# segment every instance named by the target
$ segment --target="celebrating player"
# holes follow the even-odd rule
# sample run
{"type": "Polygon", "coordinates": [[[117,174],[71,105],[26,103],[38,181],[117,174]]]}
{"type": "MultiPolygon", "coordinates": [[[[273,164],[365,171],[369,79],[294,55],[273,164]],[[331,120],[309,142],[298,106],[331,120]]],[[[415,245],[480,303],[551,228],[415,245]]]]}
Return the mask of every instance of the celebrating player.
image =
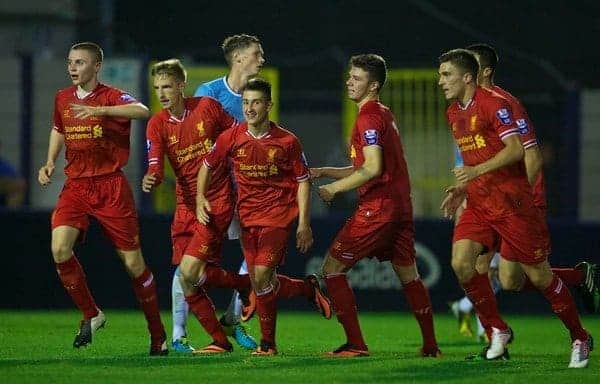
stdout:
{"type": "Polygon", "coordinates": [[[379,102],[379,94],[385,82],[387,69],[383,57],[372,54],[354,56],[350,60],[349,78],[346,83],[349,98],[357,104],[359,113],[351,135],[350,157],[353,165],[342,168],[323,167],[311,169],[312,178],[329,177],[337,181],[319,187],[319,194],[324,201],[330,202],[337,193],[358,189],[359,201],[357,209],[334,239],[325,257],[322,269],[334,310],[346,334],[347,342],[328,354],[332,356],[347,357],[369,356],[368,350],[359,325],[355,298],[346,278],[346,273],[361,259],[375,256],[381,261],[390,260],[396,274],[401,282],[409,304],[420,326],[423,338],[423,345],[420,351],[422,356],[435,357],[441,354],[435,337],[431,303],[428,292],[419,276],[415,263],[414,228],[409,177],[398,128],[390,110],[379,102]]]}
{"type": "Polygon", "coordinates": [[[164,109],[152,117],[148,124],[147,137],[149,167],[142,183],[142,190],[149,192],[161,183],[163,176],[163,159],[166,154],[176,176],[176,186],[177,204],[171,229],[173,247],[172,264],[180,266],[179,278],[188,306],[214,341],[206,347],[195,351],[189,346],[185,333],[173,341],[174,350],[201,354],[230,352],[232,348],[214,312],[214,305],[204,290],[209,287],[233,288],[245,293],[247,316],[251,316],[253,309],[249,299],[250,281],[247,275],[242,276],[225,271],[220,266],[222,242],[232,217],[234,204],[228,164],[224,163],[215,170],[207,196],[213,208],[214,220],[207,226],[201,225],[196,218],[195,211],[197,176],[204,157],[209,151],[220,133],[238,123],[226,113],[217,101],[209,97],[184,98],[184,90],[187,76],[183,66],[177,58],[156,63],[153,67],[152,73],[156,95],[164,109]]]}
{"type": "MultiPolygon", "coordinates": [[[[242,98],[241,91],[250,78],[257,75],[265,61],[263,51],[259,39],[255,36],[241,34],[227,37],[221,44],[225,59],[229,67],[229,73],[225,76],[203,84],[198,87],[194,96],[209,96],[219,101],[225,110],[240,122],[245,120],[242,110],[242,98]]],[[[255,349],[257,344],[253,337],[247,333],[247,329],[240,322],[241,315],[243,306],[238,293],[234,292],[231,302],[226,311],[220,320],[225,329],[236,341],[242,347],[248,349],[255,349]]],[[[173,346],[179,350],[185,350],[187,346],[178,340],[185,334],[185,325],[187,314],[187,306],[184,300],[178,276],[178,271],[176,271],[173,280],[173,346]]],[[[239,218],[235,212],[228,232],[229,239],[239,239],[240,233],[239,218]]],[[[244,260],[239,270],[240,274],[248,274],[246,262],[244,260]]]]}
{"type": "Polygon", "coordinates": [[[197,214],[199,221],[209,226],[214,220],[214,208],[206,194],[208,184],[219,165],[231,159],[237,187],[237,203],[242,231],[242,247],[255,293],[261,331],[261,343],[252,355],[273,355],[277,353],[275,338],[276,314],[276,298],[283,297],[305,296],[313,302],[326,319],[331,316],[328,300],[323,296],[314,277],[300,280],[276,274],[276,267],[284,261],[288,239],[293,222],[298,218],[296,234],[297,248],[304,253],[312,246],[313,238],[309,221],[310,187],[309,174],[298,138],[268,119],[268,114],[272,106],[270,84],[262,79],[254,79],[249,81],[243,90],[243,106],[246,123],[225,132],[219,136],[213,150],[206,158],[198,176],[197,214]]]}
{"type": "Polygon", "coordinates": [[[578,368],[587,366],[590,351],[593,345],[592,338],[582,326],[572,297],[562,280],[553,273],[547,260],[550,244],[546,223],[535,206],[525,168],[522,160],[524,153],[519,130],[513,119],[510,106],[504,98],[477,86],[478,62],[472,52],[462,49],[456,49],[440,55],[439,84],[447,99],[453,101],[447,111],[448,120],[464,161],[464,166],[455,168],[454,173],[459,184],[448,188],[449,198],[445,200],[442,208],[453,210],[466,197],[468,203],[454,230],[452,256],[452,266],[463,289],[474,305],[484,327],[492,330],[490,344],[481,355],[488,360],[502,358],[506,355],[506,347],[513,337],[512,331],[500,316],[487,274],[480,274],[475,270],[476,259],[479,255],[495,247],[500,241],[500,253],[503,258],[519,263],[530,280],[551,304],[553,311],[563,322],[570,333],[572,341],[572,352],[569,367],[578,368]]]}
{"type": "Polygon", "coordinates": [[[65,167],[66,180],[51,219],[52,235],[51,248],[59,278],[76,305],[83,312],[83,319],[72,346],[78,348],[91,343],[96,331],[105,324],[105,315],[98,308],[89,290],[84,272],[73,252],[75,241],[83,239],[91,217],[96,219],[114,246],[132,280],[134,291],[145,315],[151,336],[150,355],[164,355],[168,353],[164,328],[160,318],[156,284],[151,271],[145,264],[140,248],[137,216],[132,192],[121,169],[127,162],[129,154],[130,119],[145,119],[150,115],[147,107],[137,101],[129,94],[98,82],[98,76],[103,60],[103,51],[96,43],[84,42],[73,45],[70,49],[67,66],[73,85],[58,92],[55,99],[54,126],[50,134],[47,162],[39,169],[38,180],[42,186],[49,184],[55,169],[55,162],[64,145],[67,163],[65,167]]]}

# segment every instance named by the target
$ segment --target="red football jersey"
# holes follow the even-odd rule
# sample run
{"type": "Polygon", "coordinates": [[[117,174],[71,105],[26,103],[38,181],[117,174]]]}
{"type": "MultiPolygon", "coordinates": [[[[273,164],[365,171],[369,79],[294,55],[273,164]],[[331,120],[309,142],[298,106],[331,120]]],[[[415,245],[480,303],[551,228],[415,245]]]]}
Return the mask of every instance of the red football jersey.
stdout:
{"type": "MultiPolygon", "coordinates": [[[[492,158],[505,147],[501,139],[514,135],[518,135],[519,131],[513,119],[510,106],[506,100],[490,91],[478,87],[473,97],[465,107],[461,107],[458,102],[451,103],[447,111],[447,117],[464,162],[465,166],[475,166],[492,158]]],[[[467,184],[467,200],[469,205],[484,210],[493,215],[502,215],[511,214],[522,205],[528,207],[533,206],[531,187],[528,182],[523,161],[515,163],[485,174],[478,177],[467,184]]]]}
{"type": "MultiPolygon", "coordinates": [[[[217,138],[223,131],[236,125],[236,120],[224,111],[220,103],[209,97],[185,98],[185,110],[181,120],[171,115],[169,111],[165,109],[153,116],[148,123],[147,130],[148,169],[147,174],[155,174],[158,186],[163,178],[164,158],[165,154],[176,176],[176,193],[177,203],[183,203],[195,207],[197,184],[197,176],[204,157],[209,153],[217,138]]],[[[225,161],[215,168],[207,194],[207,199],[215,205],[215,209],[225,208],[231,204],[232,189],[227,164],[225,161]]]]}
{"type": "MultiPolygon", "coordinates": [[[[525,149],[538,145],[535,129],[525,109],[519,100],[507,91],[496,85],[491,88],[492,91],[497,93],[506,99],[510,105],[512,110],[514,119],[521,136],[521,140],[525,149]]],[[[546,208],[545,189],[542,170],[541,169],[532,187],[534,202],[537,207],[546,208]]]]}
{"type": "Polygon", "coordinates": [[[82,99],[76,95],[77,85],[58,91],[55,98],[54,121],[54,129],[64,135],[66,165],[65,172],[68,178],[75,178],[97,176],[111,173],[117,171],[127,163],[130,149],[130,119],[103,116],[81,119],[75,118],[71,108],[71,104],[81,104],[91,106],[111,106],[138,103],[129,93],[99,83],[92,92],[82,99]]]}
{"type": "Polygon", "coordinates": [[[409,176],[399,132],[392,113],[387,107],[377,101],[369,101],[360,108],[351,136],[350,147],[350,158],[355,169],[361,167],[365,161],[362,147],[374,145],[381,147],[383,154],[383,167],[382,174],[358,188],[359,200],[359,212],[364,211],[366,215],[372,215],[369,220],[385,222],[397,220],[412,220],[412,208],[409,176]]]}
{"type": "Polygon", "coordinates": [[[247,122],[226,131],[219,137],[212,151],[204,160],[207,167],[213,169],[220,164],[225,163],[231,158],[233,165],[233,170],[238,189],[238,201],[237,205],[242,227],[258,226],[287,228],[298,215],[297,196],[298,183],[309,180],[309,172],[299,141],[295,135],[271,122],[269,131],[259,137],[254,137],[248,129],[247,122]]]}

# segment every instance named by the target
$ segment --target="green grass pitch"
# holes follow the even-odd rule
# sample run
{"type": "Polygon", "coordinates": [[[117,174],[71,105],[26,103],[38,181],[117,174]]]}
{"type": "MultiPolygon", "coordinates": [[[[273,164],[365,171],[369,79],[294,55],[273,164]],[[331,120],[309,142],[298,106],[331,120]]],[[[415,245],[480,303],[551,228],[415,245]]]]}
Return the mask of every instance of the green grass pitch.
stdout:
{"type": "MultiPolygon", "coordinates": [[[[559,320],[552,316],[505,316],[515,331],[516,340],[510,347],[511,361],[473,362],[463,360],[466,355],[480,350],[482,346],[474,340],[458,335],[456,320],[450,315],[440,314],[435,317],[437,334],[444,356],[439,359],[424,359],[417,356],[421,334],[412,315],[405,313],[360,313],[360,320],[372,357],[353,359],[334,359],[323,357],[322,353],[340,345],[344,341],[341,327],[335,319],[325,321],[317,313],[287,312],[279,314],[277,331],[279,355],[274,357],[252,357],[248,351],[236,347],[233,353],[223,356],[195,356],[172,353],[166,357],[147,357],[149,340],[141,312],[106,310],[107,326],[98,332],[92,345],[76,351],[71,345],[80,315],[74,311],[5,311],[0,311],[0,383],[131,383],[136,384],[159,383],[391,383],[472,383],[600,383],[600,349],[592,353],[589,368],[579,370],[567,369],[570,353],[569,339],[559,320]]],[[[194,318],[190,316],[189,339],[193,346],[202,346],[210,342],[194,318]]],[[[600,341],[600,316],[583,317],[584,326],[600,341]]],[[[251,333],[256,336],[259,332],[256,318],[249,322],[251,333]]],[[[170,313],[163,313],[167,328],[170,333],[170,313]]]]}

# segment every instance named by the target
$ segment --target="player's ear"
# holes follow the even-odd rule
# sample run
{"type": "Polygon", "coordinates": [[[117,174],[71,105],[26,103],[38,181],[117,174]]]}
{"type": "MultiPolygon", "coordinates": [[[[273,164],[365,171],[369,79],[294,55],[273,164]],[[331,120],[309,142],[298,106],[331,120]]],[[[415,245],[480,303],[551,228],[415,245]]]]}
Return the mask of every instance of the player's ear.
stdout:
{"type": "Polygon", "coordinates": [[[272,108],[274,104],[271,100],[267,100],[266,103],[266,111],[269,112],[272,108]]]}
{"type": "Polygon", "coordinates": [[[463,80],[465,84],[467,84],[472,82],[476,82],[476,78],[474,77],[472,73],[468,72],[465,72],[463,75],[463,80]]]}
{"type": "Polygon", "coordinates": [[[482,73],[484,77],[490,77],[492,74],[492,69],[490,67],[486,67],[484,68],[482,73]]]}
{"type": "Polygon", "coordinates": [[[376,92],[379,88],[379,83],[378,81],[374,81],[369,84],[369,91],[374,92],[376,92]]]}

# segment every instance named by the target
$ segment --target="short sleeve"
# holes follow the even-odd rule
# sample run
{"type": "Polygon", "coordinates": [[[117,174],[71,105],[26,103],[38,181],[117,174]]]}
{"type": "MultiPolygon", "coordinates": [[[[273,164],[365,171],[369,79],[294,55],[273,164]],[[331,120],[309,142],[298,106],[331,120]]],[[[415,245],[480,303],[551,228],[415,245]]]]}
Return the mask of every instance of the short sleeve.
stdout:
{"type": "Polygon", "coordinates": [[[290,159],[292,172],[297,182],[303,182],[309,180],[310,176],[308,165],[305,155],[302,150],[301,145],[298,139],[294,136],[290,150],[289,157],[290,159]]]}
{"type": "Polygon", "coordinates": [[[211,88],[205,83],[204,83],[197,88],[194,94],[195,97],[207,96],[214,97],[214,93],[213,93],[211,88]]]}
{"type": "Polygon", "coordinates": [[[53,121],[53,129],[62,134],[64,134],[64,130],[62,118],[62,112],[59,105],[59,95],[57,94],[55,98],[54,112],[53,121]]]}
{"type": "Polygon", "coordinates": [[[511,106],[503,99],[495,98],[491,101],[490,108],[490,112],[494,114],[490,118],[493,126],[500,139],[503,140],[510,136],[519,134],[519,131],[514,121],[511,106]]]}
{"type": "Polygon", "coordinates": [[[384,125],[380,118],[375,115],[359,115],[356,122],[356,127],[359,138],[360,148],[373,145],[383,146],[383,131],[384,125]]]}
{"type": "Polygon", "coordinates": [[[234,138],[235,132],[235,128],[230,128],[219,135],[213,147],[209,153],[205,157],[203,162],[207,167],[211,169],[215,167],[223,161],[227,160],[228,155],[234,138]]]}
{"type": "Polygon", "coordinates": [[[118,89],[112,88],[109,94],[109,104],[113,106],[131,104],[138,103],[138,100],[128,93],[118,89]]]}

